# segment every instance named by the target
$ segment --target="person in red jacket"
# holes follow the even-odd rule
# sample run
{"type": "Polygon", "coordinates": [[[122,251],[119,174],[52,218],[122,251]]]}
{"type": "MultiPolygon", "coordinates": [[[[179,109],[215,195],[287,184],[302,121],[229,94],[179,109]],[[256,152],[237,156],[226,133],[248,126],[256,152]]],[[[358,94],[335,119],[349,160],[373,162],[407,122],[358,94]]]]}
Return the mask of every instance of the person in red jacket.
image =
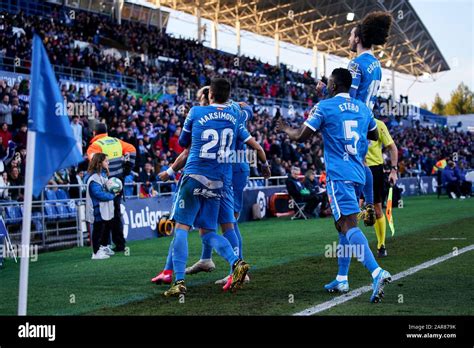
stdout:
{"type": "Polygon", "coordinates": [[[8,129],[8,127],[7,123],[3,123],[1,126],[0,131],[1,144],[5,150],[6,149],[8,148],[8,143],[11,139],[12,141],[12,135],[8,129]]]}
{"type": "Polygon", "coordinates": [[[169,143],[169,150],[176,153],[176,155],[182,154],[181,153],[185,150],[184,149],[183,147],[179,145],[179,137],[181,133],[181,127],[178,127],[172,137],[170,138],[169,143]]]}

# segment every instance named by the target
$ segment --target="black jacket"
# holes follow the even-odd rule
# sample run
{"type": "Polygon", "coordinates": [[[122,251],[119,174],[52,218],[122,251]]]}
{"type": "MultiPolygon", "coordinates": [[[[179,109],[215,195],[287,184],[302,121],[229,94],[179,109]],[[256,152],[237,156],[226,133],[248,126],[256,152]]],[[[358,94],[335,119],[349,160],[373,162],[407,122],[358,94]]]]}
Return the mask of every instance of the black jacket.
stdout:
{"type": "Polygon", "coordinates": [[[295,179],[291,176],[290,175],[286,181],[286,185],[289,195],[298,202],[302,200],[302,196],[300,192],[301,190],[305,188],[304,186],[299,180],[295,179]]]}

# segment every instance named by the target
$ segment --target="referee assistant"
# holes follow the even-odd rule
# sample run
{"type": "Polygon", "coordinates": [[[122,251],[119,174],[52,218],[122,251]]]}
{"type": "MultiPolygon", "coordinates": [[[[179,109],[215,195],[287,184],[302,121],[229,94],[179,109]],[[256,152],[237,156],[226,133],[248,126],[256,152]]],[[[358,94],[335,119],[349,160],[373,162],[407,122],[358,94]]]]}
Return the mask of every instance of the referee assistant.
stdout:
{"type": "Polygon", "coordinates": [[[378,242],[377,247],[378,257],[383,257],[387,256],[387,253],[385,245],[386,227],[386,222],[382,207],[384,199],[384,161],[382,153],[382,147],[388,148],[390,154],[391,166],[389,177],[389,182],[395,184],[397,180],[398,166],[398,150],[384,122],[376,120],[379,136],[378,141],[370,141],[368,152],[366,158],[366,162],[373,175],[373,180],[374,202],[376,217],[376,222],[374,226],[378,242]]]}
{"type": "MultiPolygon", "coordinates": [[[[107,135],[107,126],[102,123],[98,123],[95,128],[94,132],[94,136],[87,151],[87,155],[90,161],[95,153],[102,153],[106,154],[109,161],[109,177],[114,177],[118,178],[123,182],[125,173],[126,176],[131,170],[135,164],[136,154],[136,150],[134,146],[119,139],[107,135]]],[[[121,218],[120,204],[122,199],[120,194],[114,198],[114,217],[111,224],[112,240],[115,246],[113,251],[118,252],[124,251],[125,247],[125,239],[123,233],[123,224],[121,218]]]]}

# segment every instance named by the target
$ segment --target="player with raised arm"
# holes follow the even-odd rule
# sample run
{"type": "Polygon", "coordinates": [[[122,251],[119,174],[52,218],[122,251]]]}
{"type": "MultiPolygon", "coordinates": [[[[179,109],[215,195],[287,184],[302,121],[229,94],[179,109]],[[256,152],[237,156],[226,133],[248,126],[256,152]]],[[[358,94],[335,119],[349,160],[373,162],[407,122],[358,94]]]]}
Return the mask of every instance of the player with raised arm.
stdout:
{"type": "MultiPolygon", "coordinates": [[[[241,247],[239,239],[235,234],[234,227],[236,223],[234,215],[236,205],[234,201],[235,183],[235,176],[232,172],[236,164],[231,161],[224,163],[227,167],[222,198],[220,202],[218,221],[221,227],[224,236],[230,243],[233,248],[235,253],[241,258],[241,253],[238,252],[241,247]]],[[[213,248],[210,244],[205,242],[203,237],[202,242],[203,249],[202,254],[210,255],[207,258],[203,257],[195,264],[190,268],[199,270],[189,271],[190,267],[186,269],[186,274],[192,274],[204,271],[211,272],[215,267],[211,257],[213,248]]],[[[262,163],[263,176],[267,177],[271,176],[265,153],[262,147],[257,143],[253,137],[248,137],[243,141],[236,139],[236,151],[243,148],[242,144],[247,144],[256,151],[258,157],[262,163]]],[[[189,153],[186,151],[182,153],[168,170],[159,174],[161,180],[167,181],[171,175],[180,170],[185,164],[189,153]]],[[[172,254],[170,249],[164,270],[151,280],[158,284],[163,283],[170,283],[172,274],[172,254]]],[[[227,102],[228,105],[235,108],[238,113],[242,116],[241,122],[245,123],[249,116],[240,110],[247,106],[233,102],[227,102]]],[[[206,86],[198,91],[198,99],[201,105],[207,105],[206,96],[206,86]]],[[[228,290],[232,280],[231,276],[232,273],[221,281],[217,281],[216,284],[224,285],[223,289],[228,290]]],[[[201,237],[205,232],[200,230],[201,237]]],[[[245,277],[246,281],[248,281],[248,276],[245,277]]]]}
{"type": "Polygon", "coordinates": [[[300,129],[293,129],[282,120],[277,120],[277,129],[283,131],[289,135],[290,139],[300,142],[304,142],[318,130],[322,131],[327,177],[327,190],[336,228],[339,232],[338,259],[339,270],[336,279],[325,286],[325,289],[331,292],[347,292],[349,288],[348,275],[351,255],[357,256],[358,260],[369,270],[373,279],[373,291],[369,301],[374,303],[379,302],[384,295],[384,285],[392,280],[390,273],[380,268],[369,246],[367,239],[357,225],[357,216],[360,211],[358,201],[360,191],[365,183],[365,171],[363,162],[367,149],[367,139],[374,140],[378,138],[377,127],[371,111],[364,103],[350,96],[349,91],[352,81],[351,73],[346,69],[335,69],[332,73],[328,82],[328,91],[331,98],[321,101],[312,109],[308,118],[300,129]]]}
{"type": "MultiPolygon", "coordinates": [[[[352,97],[365,103],[370,110],[373,110],[377,98],[377,94],[380,87],[382,75],[382,70],[380,62],[374,55],[372,49],[376,45],[382,45],[386,43],[388,38],[392,22],[392,18],[391,14],[387,12],[378,11],[367,14],[363,20],[352,29],[349,39],[350,50],[358,55],[349,62],[348,68],[352,75],[352,84],[349,92],[352,97]]],[[[366,226],[373,226],[376,221],[376,215],[374,205],[373,178],[371,171],[366,164],[364,168],[366,172],[366,182],[363,188],[363,193],[365,201],[365,208],[359,216],[363,219],[366,226]]],[[[327,89],[324,83],[320,80],[317,87],[318,94],[323,94],[327,89]]]]}
{"type": "MultiPolygon", "coordinates": [[[[186,119],[180,139],[180,144],[185,147],[191,147],[187,159],[183,156],[179,159],[180,163],[186,162],[185,173],[180,183],[180,189],[173,205],[172,218],[177,222],[176,231],[179,232],[180,219],[185,219],[186,209],[180,206],[180,201],[186,198],[186,192],[182,193],[186,178],[189,177],[202,180],[202,176],[210,177],[214,176],[212,167],[206,168],[206,160],[215,160],[219,166],[221,184],[218,203],[213,210],[200,210],[195,223],[187,225],[199,228],[203,243],[214,249],[231,264],[231,276],[225,287],[226,290],[240,287],[248,270],[244,262],[243,271],[238,270],[239,262],[232,259],[241,260],[234,252],[236,246],[228,237],[226,233],[224,238],[216,234],[217,220],[223,227],[223,231],[232,234],[234,221],[233,212],[233,197],[230,180],[231,164],[229,157],[234,150],[237,139],[251,144],[256,143],[240,121],[240,112],[226,103],[230,92],[230,85],[226,79],[213,79],[209,93],[210,105],[192,108],[186,119]],[[232,120],[235,124],[235,132],[218,123],[216,119],[221,114],[233,115],[232,120]],[[201,135],[195,134],[195,130],[204,127],[207,123],[209,128],[200,129],[201,135]],[[229,253],[229,249],[233,253],[232,258],[229,253]],[[213,225],[208,224],[210,219],[213,225]],[[215,223],[213,214],[216,218],[215,223]],[[213,103],[215,101],[220,104],[213,103]]],[[[176,242],[174,239],[172,250],[169,254],[167,262],[171,263],[176,276],[177,282],[165,295],[169,296],[183,293],[184,285],[180,280],[185,278],[182,269],[177,267],[175,247],[176,242]]],[[[266,163],[266,157],[262,148],[259,154],[260,160],[266,163]]],[[[196,196],[196,188],[192,192],[196,196]]],[[[225,116],[228,120],[231,116],[225,116]]],[[[169,268],[168,264],[165,268],[169,268]]]]}
{"type": "Polygon", "coordinates": [[[164,292],[164,296],[178,296],[186,293],[185,278],[185,271],[188,254],[188,246],[187,241],[188,233],[193,226],[204,231],[203,238],[223,257],[231,264],[233,279],[230,289],[236,289],[240,287],[250,266],[236,256],[229,242],[223,237],[216,233],[219,208],[223,190],[226,168],[219,159],[229,151],[235,149],[235,138],[248,138],[248,132],[238,123],[239,115],[232,109],[225,105],[230,93],[230,84],[226,79],[214,78],[211,83],[209,94],[209,98],[212,103],[208,106],[196,106],[191,109],[185,121],[179,141],[181,146],[190,147],[189,154],[185,168],[172,209],[172,219],[176,221],[172,250],[172,259],[175,278],[175,282],[168,291],[164,292]]]}
{"type": "MultiPolygon", "coordinates": [[[[349,41],[351,51],[357,53],[357,57],[350,61],[348,68],[352,75],[352,85],[349,93],[352,97],[365,103],[372,112],[377,98],[377,94],[380,87],[382,75],[382,70],[380,62],[374,55],[372,49],[374,45],[382,45],[386,43],[388,38],[392,22],[392,18],[391,14],[387,12],[377,11],[368,14],[357,26],[352,29],[349,41]]],[[[369,167],[365,164],[364,168],[366,172],[366,182],[363,188],[363,192],[365,203],[365,208],[361,215],[366,226],[373,226],[376,222],[376,214],[374,204],[373,175],[369,167]]]]}
{"type": "MultiPolygon", "coordinates": [[[[243,256],[242,239],[237,221],[241,212],[243,203],[243,192],[248,180],[250,173],[250,166],[245,157],[244,159],[232,164],[231,182],[227,183],[232,186],[233,206],[234,222],[233,226],[222,226],[223,233],[235,247],[235,253],[236,251],[241,259],[243,256]],[[236,239],[234,240],[234,234],[236,239]]],[[[212,259],[212,250],[209,245],[203,244],[203,248],[201,258],[194,264],[190,267],[186,269],[187,274],[195,274],[201,272],[209,272],[215,269],[215,265],[212,259]]],[[[237,109],[241,110],[242,121],[245,125],[254,116],[251,107],[242,102],[238,103],[231,101],[230,103],[237,109]]],[[[236,148],[236,153],[246,153],[247,144],[260,156],[264,151],[254,139],[251,143],[246,143],[241,141],[237,141],[236,148]]],[[[216,284],[223,285],[227,283],[230,275],[215,282],[216,284]]],[[[244,282],[248,282],[250,279],[247,274],[244,282]]],[[[265,160],[263,167],[269,168],[265,160]]],[[[230,209],[227,206],[226,210],[230,209]]]]}

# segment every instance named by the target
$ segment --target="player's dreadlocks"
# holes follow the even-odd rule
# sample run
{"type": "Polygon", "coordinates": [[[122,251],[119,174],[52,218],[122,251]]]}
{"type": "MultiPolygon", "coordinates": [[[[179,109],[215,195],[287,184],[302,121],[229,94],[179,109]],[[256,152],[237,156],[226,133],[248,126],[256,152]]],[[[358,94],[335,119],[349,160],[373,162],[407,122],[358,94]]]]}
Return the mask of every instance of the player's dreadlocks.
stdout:
{"type": "Polygon", "coordinates": [[[362,21],[361,23],[357,25],[355,35],[360,38],[362,46],[365,48],[371,48],[372,45],[382,45],[386,43],[389,34],[393,19],[390,13],[381,11],[377,11],[368,14],[362,21]]]}

